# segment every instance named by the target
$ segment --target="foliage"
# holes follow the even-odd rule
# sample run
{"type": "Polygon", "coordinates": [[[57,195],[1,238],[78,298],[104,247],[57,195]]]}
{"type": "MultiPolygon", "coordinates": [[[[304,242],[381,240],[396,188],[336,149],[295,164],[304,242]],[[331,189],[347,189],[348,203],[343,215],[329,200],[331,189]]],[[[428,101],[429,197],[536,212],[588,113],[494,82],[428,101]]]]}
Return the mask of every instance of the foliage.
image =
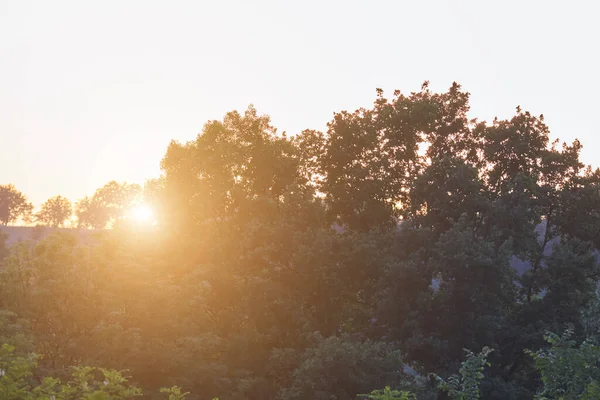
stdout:
{"type": "Polygon", "coordinates": [[[582,328],[584,337],[589,338],[596,341],[600,340],[600,290],[596,289],[595,297],[591,299],[587,306],[580,310],[580,315],[582,328]]]}
{"type": "Polygon", "coordinates": [[[4,344],[0,350],[0,393],[3,399],[10,400],[49,399],[64,400],[87,399],[93,400],[110,399],[130,399],[141,395],[140,389],[129,385],[126,378],[118,371],[85,367],[75,367],[71,381],[64,384],[58,379],[47,377],[42,380],[41,384],[34,386],[31,377],[36,364],[37,357],[33,355],[19,356],[15,354],[15,347],[4,344]]]}
{"type": "Polygon", "coordinates": [[[412,93],[407,96],[396,90],[392,100],[385,99],[382,90],[377,89],[377,98],[372,109],[361,108],[352,113],[344,111],[335,114],[328,126],[327,134],[323,136],[311,132],[311,143],[322,136],[323,144],[312,148],[320,149],[318,174],[323,177],[318,188],[324,193],[332,215],[350,228],[364,231],[377,227],[392,226],[407,201],[408,190],[424,164],[418,154],[419,144],[429,143],[427,155],[436,158],[440,154],[453,154],[470,153],[467,148],[468,138],[463,139],[462,133],[468,132],[468,121],[465,114],[468,109],[468,93],[462,92],[459,84],[454,84],[447,93],[435,94],[430,91],[426,81],[419,92],[412,93]]]}
{"type": "Polygon", "coordinates": [[[403,391],[393,390],[387,385],[383,390],[375,390],[368,394],[360,394],[357,396],[373,400],[391,400],[395,399],[404,400],[415,400],[418,398],[414,395],[407,391],[403,391]]]}
{"type": "Polygon", "coordinates": [[[15,348],[4,343],[0,349],[0,393],[3,399],[11,400],[24,399],[27,397],[30,390],[28,379],[32,374],[31,370],[35,365],[35,358],[31,357],[16,357],[14,354],[15,348]]]}
{"type": "Polygon", "coordinates": [[[7,244],[8,236],[5,232],[0,232],[0,264],[1,266],[2,262],[9,252],[9,249],[7,244]]]}
{"type": "MultiPolygon", "coordinates": [[[[336,112],[324,132],[305,130],[293,136],[278,132],[269,118],[251,107],[243,112],[231,111],[221,120],[209,121],[193,141],[169,144],[161,163],[162,175],[142,186],[112,181],[73,206],[79,227],[99,230],[60,232],[0,248],[0,340],[18,346],[12,356],[26,360],[30,353],[40,354],[33,375],[23,376],[24,385],[33,385],[30,378],[52,377],[43,390],[80,387],[69,373],[75,366],[98,365],[87,384],[90,389],[105,371],[127,369],[149,397],[193,400],[209,398],[263,400],[315,398],[348,399],[388,384],[390,388],[367,395],[430,399],[437,395],[435,385],[424,382],[430,371],[447,378],[439,397],[526,400],[543,391],[541,379],[552,371],[524,353],[525,348],[563,356],[560,378],[570,379],[592,347],[547,348],[542,334],[574,326],[577,341],[599,334],[600,308],[596,290],[600,272],[597,258],[600,242],[600,172],[580,163],[581,142],[552,142],[544,118],[518,108],[512,117],[486,122],[468,118],[470,95],[457,84],[438,94],[425,85],[410,95],[397,90],[389,100],[379,89],[372,107],[336,112]],[[142,201],[155,209],[156,226],[128,223],[129,212],[142,201]],[[464,348],[485,350],[464,360],[464,348]]],[[[7,224],[25,216],[32,209],[12,185],[0,187],[0,222],[7,224]]],[[[596,390],[596,383],[580,383],[575,392],[596,390]]],[[[46,222],[57,226],[65,219],[46,222]]]]}
{"type": "Polygon", "coordinates": [[[397,371],[401,369],[402,363],[399,352],[389,345],[368,341],[360,341],[346,337],[332,337],[325,339],[319,338],[316,347],[307,349],[301,359],[298,367],[294,372],[291,386],[282,390],[278,398],[284,400],[309,398],[314,399],[351,398],[367,388],[373,388],[401,378],[397,371]]]}
{"type": "Polygon", "coordinates": [[[124,217],[129,208],[136,204],[140,199],[142,189],[139,185],[135,184],[120,183],[115,181],[111,181],[99,189],[94,193],[93,200],[101,205],[104,209],[109,219],[109,223],[124,217]]]}
{"type": "Polygon", "coordinates": [[[534,351],[528,350],[527,353],[535,359],[536,368],[540,371],[543,387],[535,397],[540,400],[551,399],[563,400],[580,399],[596,399],[600,394],[600,347],[592,341],[587,340],[578,346],[572,338],[574,331],[569,329],[561,336],[549,332],[545,337],[546,341],[550,344],[550,348],[534,351]]]}
{"type": "Polygon", "coordinates": [[[166,393],[169,395],[168,400],[184,400],[190,392],[182,392],[180,387],[176,386],[172,386],[174,387],[166,388],[161,388],[160,391],[162,393],[166,393]]]}
{"type": "Polygon", "coordinates": [[[445,381],[441,381],[440,387],[449,394],[452,399],[457,400],[475,400],[480,398],[480,392],[479,387],[481,381],[484,377],[483,371],[485,366],[490,365],[487,361],[487,357],[492,351],[489,347],[484,347],[481,352],[477,354],[467,351],[467,359],[463,362],[458,375],[452,375],[445,381]]]}
{"type": "Polygon", "coordinates": [[[297,151],[288,137],[277,135],[276,129],[271,126],[269,117],[259,115],[255,109],[251,107],[242,115],[237,112],[229,112],[222,121],[212,121],[206,124],[202,133],[195,140],[185,144],[175,142],[171,143],[161,164],[165,174],[167,196],[165,200],[168,205],[166,218],[171,224],[188,225],[192,223],[202,224],[227,221],[236,215],[242,218],[251,218],[270,204],[288,203],[295,201],[294,197],[302,194],[302,178],[298,172],[298,158],[297,151]]]}
{"type": "Polygon", "coordinates": [[[11,184],[7,185],[0,185],[0,224],[5,225],[16,221],[20,218],[26,220],[28,220],[31,215],[34,206],[26,200],[28,199],[11,184]]]}
{"type": "Polygon", "coordinates": [[[114,225],[119,220],[125,217],[134,205],[140,202],[142,194],[142,189],[139,185],[135,184],[120,183],[115,181],[111,181],[96,191],[92,197],[85,197],[76,203],[75,208],[75,214],[77,217],[79,227],[98,229],[103,229],[110,225],[114,225]]]}
{"type": "Polygon", "coordinates": [[[77,220],[78,227],[83,228],[90,228],[97,229],[104,228],[108,222],[108,217],[105,211],[98,202],[89,197],[86,196],[75,204],[74,210],[77,220]]]}
{"type": "Polygon", "coordinates": [[[58,227],[62,226],[66,220],[70,218],[72,214],[72,206],[69,200],[61,196],[56,196],[49,199],[41,206],[41,210],[36,215],[37,221],[47,226],[58,227]]]}

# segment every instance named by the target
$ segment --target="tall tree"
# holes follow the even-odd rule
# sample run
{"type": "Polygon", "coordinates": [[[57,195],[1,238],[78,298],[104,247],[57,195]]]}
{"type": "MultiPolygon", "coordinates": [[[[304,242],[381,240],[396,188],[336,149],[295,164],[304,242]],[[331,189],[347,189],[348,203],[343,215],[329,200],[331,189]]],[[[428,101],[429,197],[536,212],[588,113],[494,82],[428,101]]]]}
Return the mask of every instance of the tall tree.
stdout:
{"type": "Polygon", "coordinates": [[[260,116],[253,107],[249,107],[243,115],[237,112],[229,112],[222,121],[212,121],[206,124],[203,131],[195,140],[185,144],[174,142],[170,144],[161,165],[165,175],[165,187],[169,197],[170,220],[195,224],[232,218],[248,217],[254,212],[260,210],[256,202],[265,201],[279,203],[289,202],[292,195],[302,193],[303,181],[298,171],[298,154],[293,142],[284,134],[280,136],[270,122],[269,116],[260,116]]]}
{"type": "Polygon", "coordinates": [[[17,221],[19,218],[26,219],[30,216],[34,206],[29,202],[27,200],[26,196],[16,189],[14,185],[9,184],[7,185],[0,185],[0,223],[4,225],[17,221]]]}
{"type": "Polygon", "coordinates": [[[59,227],[63,225],[66,220],[70,218],[73,212],[71,202],[66,198],[59,195],[49,199],[41,206],[41,210],[36,214],[36,219],[43,224],[55,227],[59,227]]]}
{"type": "Polygon", "coordinates": [[[325,135],[307,131],[306,138],[303,142],[320,151],[317,162],[320,179],[319,190],[324,193],[332,216],[351,229],[364,231],[377,227],[394,226],[406,206],[409,190],[426,160],[452,155],[475,160],[474,142],[466,114],[468,110],[468,93],[462,92],[459,85],[454,84],[447,93],[437,94],[431,92],[426,81],[420,91],[407,95],[395,90],[393,99],[389,100],[383,96],[383,91],[378,89],[374,106],[369,109],[362,108],[352,113],[344,111],[335,114],[325,135]],[[425,157],[418,155],[422,145],[427,149],[425,157]],[[323,143],[317,147],[313,144],[320,138],[323,143]]]}

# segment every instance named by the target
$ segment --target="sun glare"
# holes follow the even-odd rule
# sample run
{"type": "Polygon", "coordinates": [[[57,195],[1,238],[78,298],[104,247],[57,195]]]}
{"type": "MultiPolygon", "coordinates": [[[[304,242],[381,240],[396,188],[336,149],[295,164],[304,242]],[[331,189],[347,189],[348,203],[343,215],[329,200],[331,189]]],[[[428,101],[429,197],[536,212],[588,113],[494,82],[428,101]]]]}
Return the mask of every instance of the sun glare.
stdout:
{"type": "Polygon", "coordinates": [[[146,205],[140,205],[133,209],[133,216],[136,220],[145,222],[150,220],[152,218],[153,214],[152,209],[146,205]]]}

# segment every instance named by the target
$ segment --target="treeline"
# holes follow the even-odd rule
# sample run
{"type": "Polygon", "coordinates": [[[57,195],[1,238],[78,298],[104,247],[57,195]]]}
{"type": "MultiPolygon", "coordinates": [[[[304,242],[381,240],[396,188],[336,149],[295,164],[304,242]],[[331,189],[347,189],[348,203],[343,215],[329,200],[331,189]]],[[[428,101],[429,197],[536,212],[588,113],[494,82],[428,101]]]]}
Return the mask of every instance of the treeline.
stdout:
{"type": "Polygon", "coordinates": [[[581,143],[552,142],[543,119],[518,108],[513,118],[488,123],[469,118],[469,95],[455,83],[447,92],[433,93],[425,84],[419,92],[404,94],[398,91],[388,100],[379,89],[373,107],[336,113],[324,132],[307,130],[293,136],[278,133],[267,118],[251,107],[244,113],[230,112],[220,121],[209,121],[194,141],[170,144],[161,163],[162,176],[144,185],[143,200],[155,210],[157,225],[152,230],[124,223],[100,232],[93,245],[81,246],[73,236],[60,232],[37,244],[22,242],[9,249],[0,271],[0,308],[5,309],[0,341],[16,346],[22,358],[34,352],[39,357],[27,384],[34,388],[47,375],[68,383],[74,367],[99,366],[113,370],[127,369],[133,385],[143,387],[146,398],[160,398],[160,388],[178,385],[192,399],[352,399],[375,390],[371,398],[466,399],[591,399],[598,395],[600,306],[596,291],[600,270],[596,256],[600,240],[600,172],[580,162],[581,143]],[[516,260],[528,265],[520,274],[513,267],[516,260]]]}
{"type": "Polygon", "coordinates": [[[0,224],[5,225],[18,222],[28,225],[38,225],[54,227],[61,227],[67,225],[80,228],[103,229],[113,226],[118,221],[130,215],[133,207],[143,202],[144,191],[142,186],[137,184],[130,184],[123,182],[111,181],[96,191],[93,196],[87,196],[73,204],[70,200],[60,195],[52,197],[42,204],[39,210],[35,213],[33,204],[28,201],[27,197],[12,184],[0,185],[0,224]]]}

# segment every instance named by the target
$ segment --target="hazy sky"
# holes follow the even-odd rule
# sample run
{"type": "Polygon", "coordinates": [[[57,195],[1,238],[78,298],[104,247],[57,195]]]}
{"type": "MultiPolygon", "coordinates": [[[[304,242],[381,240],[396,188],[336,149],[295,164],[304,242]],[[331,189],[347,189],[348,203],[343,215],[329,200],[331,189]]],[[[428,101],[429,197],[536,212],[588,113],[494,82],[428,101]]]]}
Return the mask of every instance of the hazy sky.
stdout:
{"type": "Polygon", "coordinates": [[[430,80],[433,90],[444,90],[455,80],[472,94],[472,116],[482,119],[511,116],[518,104],[536,114],[544,113],[553,135],[569,141],[577,137],[584,143],[583,161],[599,166],[594,151],[600,144],[596,115],[600,101],[599,5],[592,1],[383,1],[283,0],[107,1],[55,1],[0,0],[0,183],[13,183],[36,204],[58,193],[76,200],[113,179],[139,183],[159,174],[159,163],[171,138],[184,141],[193,139],[208,119],[219,119],[228,111],[254,104],[259,112],[269,114],[279,130],[294,134],[305,128],[322,129],[335,111],[372,105],[376,86],[387,90],[416,91],[424,80],[430,80]]]}

